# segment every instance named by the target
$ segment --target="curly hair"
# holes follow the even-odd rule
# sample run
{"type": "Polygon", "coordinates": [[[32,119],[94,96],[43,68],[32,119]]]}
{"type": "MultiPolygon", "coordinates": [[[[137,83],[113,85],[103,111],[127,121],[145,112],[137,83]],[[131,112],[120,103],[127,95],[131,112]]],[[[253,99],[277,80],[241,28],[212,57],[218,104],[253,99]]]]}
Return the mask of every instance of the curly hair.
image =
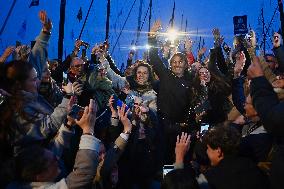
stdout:
{"type": "Polygon", "coordinates": [[[152,66],[147,63],[146,63],[143,61],[141,61],[133,70],[134,79],[136,80],[137,79],[136,76],[138,68],[142,66],[147,68],[149,73],[148,83],[152,83],[154,80],[154,78],[152,66]]]}
{"type": "Polygon", "coordinates": [[[219,126],[211,129],[204,135],[203,140],[205,144],[210,146],[213,150],[214,149],[220,148],[224,154],[225,157],[228,156],[234,155],[238,153],[239,146],[241,137],[239,133],[235,128],[228,126],[219,126]]]}

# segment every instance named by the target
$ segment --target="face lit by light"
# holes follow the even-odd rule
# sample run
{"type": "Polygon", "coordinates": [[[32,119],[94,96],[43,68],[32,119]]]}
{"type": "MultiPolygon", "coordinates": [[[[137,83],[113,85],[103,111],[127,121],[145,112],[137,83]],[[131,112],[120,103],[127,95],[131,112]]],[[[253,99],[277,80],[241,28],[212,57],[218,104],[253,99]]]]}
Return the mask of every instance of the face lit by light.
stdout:
{"type": "Polygon", "coordinates": [[[183,61],[182,58],[178,55],[174,55],[171,60],[170,62],[171,66],[171,69],[174,74],[179,77],[182,77],[187,67],[187,65],[184,59],[183,61]]]}
{"type": "Polygon", "coordinates": [[[136,79],[138,84],[143,85],[147,83],[149,76],[149,71],[147,67],[143,66],[139,66],[137,69],[136,74],[136,79]]]}
{"type": "Polygon", "coordinates": [[[25,81],[24,86],[24,90],[32,93],[36,93],[38,92],[37,88],[38,90],[39,79],[37,77],[37,73],[35,69],[34,68],[30,71],[28,79],[25,81]]]}

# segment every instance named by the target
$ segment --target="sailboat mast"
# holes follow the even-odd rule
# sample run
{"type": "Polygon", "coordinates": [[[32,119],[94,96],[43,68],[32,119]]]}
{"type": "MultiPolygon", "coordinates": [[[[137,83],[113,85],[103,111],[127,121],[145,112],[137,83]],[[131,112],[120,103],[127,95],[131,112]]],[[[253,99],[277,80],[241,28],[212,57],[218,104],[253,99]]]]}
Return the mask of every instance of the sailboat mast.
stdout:
{"type": "Polygon", "coordinates": [[[64,33],[65,17],[66,0],[61,0],[60,7],[60,13],[59,30],[58,47],[58,58],[59,62],[62,62],[63,50],[64,33]]]}
{"type": "Polygon", "coordinates": [[[150,0],[149,6],[150,8],[149,19],[148,28],[148,32],[150,32],[151,26],[152,12],[152,0],[150,0]]]}
{"type": "Polygon", "coordinates": [[[136,45],[140,36],[141,29],[139,28],[141,28],[141,24],[142,10],[143,0],[140,0],[139,8],[138,21],[137,32],[135,45],[136,45]]]}
{"type": "Polygon", "coordinates": [[[106,33],[105,40],[106,42],[109,38],[109,33],[110,19],[110,14],[111,4],[110,0],[108,0],[107,3],[107,12],[106,27],[106,33]]]}

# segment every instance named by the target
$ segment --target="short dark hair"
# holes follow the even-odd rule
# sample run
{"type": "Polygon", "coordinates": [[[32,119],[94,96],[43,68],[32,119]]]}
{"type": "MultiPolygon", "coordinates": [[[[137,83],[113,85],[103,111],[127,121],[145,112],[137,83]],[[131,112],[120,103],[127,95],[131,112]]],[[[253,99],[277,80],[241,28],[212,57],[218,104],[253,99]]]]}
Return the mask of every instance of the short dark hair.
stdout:
{"type": "Polygon", "coordinates": [[[37,144],[36,144],[25,148],[18,153],[15,158],[15,168],[17,172],[17,179],[18,181],[27,182],[32,182],[36,180],[36,176],[46,170],[47,168],[48,159],[45,156],[45,148],[37,144]]]}
{"type": "Polygon", "coordinates": [[[167,174],[162,182],[161,187],[161,189],[199,189],[199,186],[195,178],[195,176],[194,172],[189,169],[178,169],[171,171],[167,174]]]}
{"type": "Polygon", "coordinates": [[[172,63],[173,59],[173,58],[177,56],[181,58],[182,61],[186,61],[185,62],[187,66],[188,64],[187,58],[185,54],[181,52],[178,52],[174,54],[170,59],[170,65],[172,63]]]}
{"type": "Polygon", "coordinates": [[[238,152],[240,141],[241,136],[240,135],[238,131],[234,128],[229,126],[217,126],[211,129],[204,135],[203,140],[205,144],[210,146],[212,149],[216,149],[219,147],[222,151],[224,154],[224,156],[227,156],[236,155],[238,152]]]}

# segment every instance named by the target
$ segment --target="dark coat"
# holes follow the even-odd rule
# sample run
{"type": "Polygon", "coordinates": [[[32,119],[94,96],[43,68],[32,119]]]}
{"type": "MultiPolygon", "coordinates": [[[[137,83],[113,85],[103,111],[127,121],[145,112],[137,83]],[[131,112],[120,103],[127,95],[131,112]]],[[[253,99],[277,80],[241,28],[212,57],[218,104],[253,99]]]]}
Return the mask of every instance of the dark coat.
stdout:
{"type": "Polygon", "coordinates": [[[218,165],[212,168],[205,173],[205,176],[208,181],[209,185],[212,189],[257,189],[268,189],[268,180],[266,177],[250,159],[235,157],[227,157],[222,160],[218,165]]]}
{"type": "MultiPolygon", "coordinates": [[[[154,71],[158,76],[160,80],[159,86],[159,90],[157,99],[158,107],[158,111],[161,115],[169,120],[173,123],[178,122],[180,123],[185,122],[188,118],[188,113],[190,109],[192,102],[192,78],[190,74],[186,71],[183,77],[180,78],[174,75],[170,70],[165,67],[162,61],[158,55],[158,48],[151,48],[150,53],[150,63],[153,67],[154,71]]],[[[155,44],[157,43],[156,39],[149,39],[149,44],[152,46],[156,46],[155,44]]]]}
{"type": "Polygon", "coordinates": [[[281,44],[281,46],[277,48],[273,48],[273,51],[276,57],[278,62],[278,66],[277,70],[281,72],[282,73],[284,73],[284,48],[281,44]]]}
{"type": "Polygon", "coordinates": [[[283,125],[284,121],[284,102],[279,102],[277,95],[273,90],[272,86],[264,76],[263,76],[252,79],[251,86],[251,95],[253,100],[253,104],[258,113],[258,114],[262,121],[266,130],[273,135],[275,143],[275,147],[272,161],[271,176],[271,180],[272,188],[283,188],[283,184],[282,181],[284,173],[284,129],[283,125]]]}

